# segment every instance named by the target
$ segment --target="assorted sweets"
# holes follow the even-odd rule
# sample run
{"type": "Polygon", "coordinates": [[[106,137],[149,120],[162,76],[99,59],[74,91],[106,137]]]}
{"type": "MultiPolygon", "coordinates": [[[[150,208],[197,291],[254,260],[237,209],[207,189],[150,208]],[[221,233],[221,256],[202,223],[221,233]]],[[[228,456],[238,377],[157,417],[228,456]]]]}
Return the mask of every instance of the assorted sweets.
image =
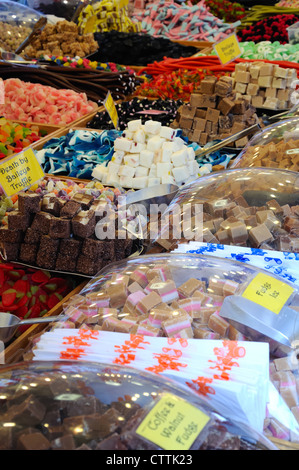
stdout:
{"type": "Polygon", "coordinates": [[[46,135],[47,135],[47,131],[39,127],[38,125],[17,123],[9,120],[3,117],[0,117],[0,159],[7,157],[16,153],[21,152],[27,147],[46,135]]]}
{"type": "Polygon", "coordinates": [[[299,118],[295,116],[266,127],[260,133],[256,133],[232,163],[231,167],[236,168],[255,167],[284,169],[298,172],[299,166],[298,148],[299,144],[299,118]]]}
{"type": "Polygon", "coordinates": [[[4,49],[5,51],[10,52],[14,52],[23,42],[27,38],[31,32],[31,28],[27,26],[19,25],[13,25],[0,21],[0,47],[4,49]]]}
{"type": "Polygon", "coordinates": [[[2,450],[154,450],[165,449],[166,444],[163,438],[163,429],[161,421],[155,432],[145,438],[140,429],[146,419],[162,411],[179,422],[180,409],[187,409],[188,413],[174,435],[191,450],[268,450],[277,448],[268,439],[255,431],[217,413],[198,395],[189,393],[174,382],[130,367],[102,364],[65,362],[55,363],[49,362],[16,364],[2,368],[0,378],[6,384],[1,391],[1,423],[0,430],[2,450]],[[201,426],[195,425],[193,418],[196,413],[201,426]],[[187,438],[185,427],[191,430],[191,438],[187,438]],[[15,426],[5,425],[13,422],[15,426]]]}
{"type": "Polygon", "coordinates": [[[183,193],[178,193],[173,199],[161,218],[159,228],[156,236],[149,245],[149,251],[171,251],[179,244],[194,240],[211,243],[263,249],[297,253],[299,248],[298,233],[298,206],[297,173],[284,170],[269,168],[244,168],[226,170],[210,175],[203,176],[198,182],[188,184],[183,193]],[[190,227],[184,228],[184,221],[187,217],[190,227]],[[177,206],[179,210],[179,220],[174,210],[177,206]]]}

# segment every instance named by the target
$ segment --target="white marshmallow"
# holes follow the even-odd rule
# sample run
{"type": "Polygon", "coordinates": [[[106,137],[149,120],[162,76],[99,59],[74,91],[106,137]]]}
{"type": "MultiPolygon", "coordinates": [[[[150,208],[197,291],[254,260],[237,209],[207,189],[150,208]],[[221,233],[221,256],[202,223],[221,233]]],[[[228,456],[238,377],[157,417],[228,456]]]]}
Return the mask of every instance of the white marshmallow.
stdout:
{"type": "Polygon", "coordinates": [[[147,149],[154,152],[160,149],[165,141],[165,139],[160,137],[159,135],[154,135],[154,136],[149,138],[147,144],[147,149]]]}
{"type": "Polygon", "coordinates": [[[133,139],[135,142],[144,144],[146,140],[146,135],[143,129],[141,128],[140,128],[136,130],[136,131],[133,135],[133,139]]]}
{"type": "Polygon", "coordinates": [[[136,169],[135,173],[135,177],[148,176],[149,169],[145,167],[139,166],[136,169]]]}
{"type": "Polygon", "coordinates": [[[169,162],[171,161],[171,157],[174,151],[174,146],[172,142],[167,141],[163,143],[161,151],[161,161],[164,162],[169,162]]]}
{"type": "Polygon", "coordinates": [[[187,150],[185,145],[182,149],[177,151],[172,154],[171,158],[172,162],[175,167],[180,167],[185,165],[187,161],[188,155],[187,150]]]}
{"type": "Polygon", "coordinates": [[[172,170],[172,174],[175,179],[176,183],[180,183],[188,179],[190,175],[187,166],[182,166],[180,167],[174,167],[172,170]]]}
{"type": "Polygon", "coordinates": [[[161,177],[166,176],[171,174],[172,163],[157,163],[157,177],[161,177]]]}
{"type": "Polygon", "coordinates": [[[119,176],[113,173],[110,173],[108,172],[106,180],[106,184],[110,186],[115,186],[119,185],[119,176]]]}
{"type": "Polygon", "coordinates": [[[148,180],[148,186],[153,186],[161,184],[161,178],[155,177],[149,177],[148,180]]]}
{"type": "Polygon", "coordinates": [[[122,134],[122,138],[126,138],[132,140],[133,138],[134,133],[131,131],[127,129],[125,130],[124,130],[122,134]]]}
{"type": "Polygon", "coordinates": [[[152,177],[157,177],[157,168],[156,164],[152,164],[149,171],[149,176],[152,177]]]}
{"type": "Polygon", "coordinates": [[[120,138],[116,138],[114,142],[114,150],[121,150],[126,152],[130,151],[132,141],[128,139],[123,137],[118,137],[120,138]]]}
{"type": "Polygon", "coordinates": [[[127,125],[128,130],[132,132],[134,132],[138,130],[141,127],[142,123],[141,119],[136,119],[138,120],[133,120],[128,122],[127,125]]]}
{"type": "Polygon", "coordinates": [[[162,124],[158,121],[149,120],[144,123],[144,129],[146,133],[153,134],[158,134],[160,131],[162,124]]]}
{"type": "Polygon", "coordinates": [[[147,168],[150,168],[153,162],[154,156],[154,152],[147,150],[142,150],[140,153],[140,165],[141,165],[147,168]]]}
{"type": "Polygon", "coordinates": [[[93,169],[92,176],[95,178],[100,181],[102,181],[103,177],[108,174],[108,169],[106,166],[102,165],[98,165],[93,169]]]}
{"type": "Polygon", "coordinates": [[[161,126],[160,132],[160,136],[165,138],[169,140],[173,140],[177,133],[177,130],[166,126],[161,126]]]}
{"type": "Polygon", "coordinates": [[[123,175],[119,177],[119,184],[124,188],[132,188],[133,180],[133,178],[132,177],[123,175]]]}
{"type": "Polygon", "coordinates": [[[124,151],[120,151],[118,150],[114,152],[112,156],[111,161],[118,164],[121,164],[123,158],[125,154],[125,152],[124,151]]]}
{"type": "Polygon", "coordinates": [[[131,145],[129,152],[132,153],[139,153],[146,148],[146,144],[138,142],[132,142],[131,145]]]}
{"type": "Polygon", "coordinates": [[[136,168],[128,165],[121,165],[118,173],[120,177],[121,176],[125,176],[132,177],[135,175],[136,168]]]}
{"type": "Polygon", "coordinates": [[[135,189],[143,189],[147,187],[148,183],[148,179],[147,175],[146,177],[139,176],[141,177],[137,177],[133,178],[132,183],[132,188],[135,189]]]}
{"type": "Polygon", "coordinates": [[[161,178],[162,185],[163,184],[175,184],[175,180],[172,175],[168,175],[161,178]]]}
{"type": "Polygon", "coordinates": [[[187,146],[188,160],[192,160],[195,159],[195,151],[194,151],[193,147],[189,146],[187,146]]]}
{"type": "Polygon", "coordinates": [[[125,165],[130,165],[128,166],[136,167],[139,165],[140,155],[139,153],[135,154],[131,153],[133,154],[126,154],[124,157],[124,161],[125,165]]]}
{"type": "Polygon", "coordinates": [[[111,161],[110,161],[107,166],[108,170],[108,173],[115,174],[117,175],[120,167],[120,164],[117,164],[111,161]]]}
{"type": "Polygon", "coordinates": [[[175,137],[173,140],[174,146],[174,151],[177,151],[184,147],[186,145],[184,140],[179,137],[175,137]]]}

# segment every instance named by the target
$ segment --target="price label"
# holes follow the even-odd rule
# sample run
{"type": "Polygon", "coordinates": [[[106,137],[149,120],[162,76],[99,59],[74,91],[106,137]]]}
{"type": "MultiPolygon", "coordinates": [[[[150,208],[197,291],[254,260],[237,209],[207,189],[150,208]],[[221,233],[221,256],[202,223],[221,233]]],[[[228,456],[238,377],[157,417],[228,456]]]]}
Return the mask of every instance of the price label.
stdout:
{"type": "Polygon", "coordinates": [[[136,430],[136,433],[157,445],[165,450],[189,450],[197,437],[210,420],[210,417],[186,401],[171,394],[165,393],[148,414],[136,430]]]}
{"type": "Polygon", "coordinates": [[[119,127],[118,126],[118,116],[116,108],[112,97],[110,92],[108,92],[103,104],[109,115],[112,121],[115,128],[119,127]]]}
{"type": "Polygon", "coordinates": [[[242,296],[270,310],[276,314],[280,312],[282,308],[294,291],[294,288],[285,283],[284,282],[262,273],[258,273],[253,280],[252,280],[243,293],[242,296]]]}
{"type": "Polygon", "coordinates": [[[241,51],[237,37],[235,33],[233,33],[222,40],[214,44],[213,47],[220,60],[222,64],[226,64],[233,61],[234,60],[240,56],[242,52],[241,51]]]}
{"type": "Polygon", "coordinates": [[[5,104],[5,91],[3,79],[0,79],[0,104],[5,104]]]}
{"type": "Polygon", "coordinates": [[[2,186],[3,190],[7,196],[11,196],[31,186],[39,180],[44,177],[44,173],[32,149],[30,148],[9,158],[2,160],[0,164],[0,185],[2,186]]]}

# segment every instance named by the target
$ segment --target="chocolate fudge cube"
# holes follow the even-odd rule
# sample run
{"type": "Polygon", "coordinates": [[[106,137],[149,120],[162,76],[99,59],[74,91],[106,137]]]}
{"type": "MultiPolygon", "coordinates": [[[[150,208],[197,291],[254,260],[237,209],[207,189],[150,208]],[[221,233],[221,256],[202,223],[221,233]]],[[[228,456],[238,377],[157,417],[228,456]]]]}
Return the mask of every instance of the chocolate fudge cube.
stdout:
{"type": "Polygon", "coordinates": [[[0,242],[4,242],[15,243],[21,242],[23,237],[23,231],[19,230],[11,230],[7,227],[9,226],[4,226],[0,227],[0,242]]]}
{"type": "Polygon", "coordinates": [[[22,243],[20,247],[19,259],[23,262],[26,263],[35,263],[38,247],[38,245],[34,244],[22,243]]]}
{"type": "Polygon", "coordinates": [[[102,256],[105,261],[109,260],[110,262],[114,260],[115,256],[115,241],[113,240],[105,240],[105,244],[104,251],[102,256]]]}
{"type": "Polygon", "coordinates": [[[1,247],[5,260],[8,261],[13,261],[18,259],[20,244],[18,243],[13,243],[3,242],[1,243],[1,247]]]}
{"type": "Polygon", "coordinates": [[[65,239],[61,239],[59,251],[61,255],[63,255],[67,257],[71,257],[75,259],[78,257],[82,244],[82,242],[73,238],[69,238],[65,239]]]}
{"type": "Polygon", "coordinates": [[[85,255],[81,254],[78,258],[76,266],[76,272],[91,276],[95,275],[101,269],[102,265],[101,261],[97,260],[93,258],[86,257],[85,255]]]}
{"type": "Polygon", "coordinates": [[[81,238],[86,238],[90,237],[94,234],[95,230],[96,222],[95,213],[92,209],[87,211],[80,211],[72,220],[72,228],[74,236],[81,238]]]}
{"type": "Polygon", "coordinates": [[[93,257],[98,258],[98,257],[103,255],[106,246],[106,242],[102,240],[99,240],[95,238],[88,238],[84,240],[82,247],[82,254],[86,256],[91,258],[93,257]]]}
{"type": "Polygon", "coordinates": [[[50,213],[41,211],[42,212],[37,213],[34,218],[30,228],[35,231],[37,231],[45,235],[49,233],[50,226],[50,222],[53,216],[50,213]]]}
{"type": "Polygon", "coordinates": [[[8,229],[11,230],[22,230],[24,231],[29,227],[30,223],[30,217],[29,213],[25,213],[25,214],[19,211],[12,211],[10,212],[9,212],[7,217],[8,223],[8,229]]]}
{"type": "Polygon", "coordinates": [[[53,239],[47,235],[42,235],[40,245],[37,253],[36,262],[37,265],[46,269],[54,269],[59,247],[59,239],[53,239]]]}
{"type": "Polygon", "coordinates": [[[18,194],[18,210],[22,212],[23,214],[30,213],[36,213],[40,211],[41,201],[41,197],[39,194],[32,192],[27,192],[23,191],[18,194]]]}
{"type": "Polygon", "coordinates": [[[71,224],[70,219],[59,218],[53,217],[50,222],[49,235],[50,237],[55,238],[69,238],[71,233],[71,224]]]}
{"type": "Polygon", "coordinates": [[[24,243],[29,244],[39,244],[42,233],[39,231],[35,230],[30,227],[26,230],[24,238],[24,243]]]}
{"type": "Polygon", "coordinates": [[[50,442],[41,432],[37,431],[36,432],[28,433],[24,433],[18,438],[17,445],[17,449],[20,450],[49,450],[51,446],[50,442]]]}
{"type": "Polygon", "coordinates": [[[47,212],[55,216],[59,216],[62,208],[65,205],[66,201],[54,196],[44,196],[42,200],[41,207],[42,212],[47,212]]]}
{"type": "Polygon", "coordinates": [[[59,252],[56,260],[55,269],[59,271],[72,272],[76,272],[76,268],[77,258],[73,258],[72,256],[67,256],[60,253],[59,252]]]}
{"type": "Polygon", "coordinates": [[[66,202],[66,203],[63,207],[60,212],[60,216],[63,217],[72,219],[81,209],[81,205],[78,201],[70,200],[66,202]]]}

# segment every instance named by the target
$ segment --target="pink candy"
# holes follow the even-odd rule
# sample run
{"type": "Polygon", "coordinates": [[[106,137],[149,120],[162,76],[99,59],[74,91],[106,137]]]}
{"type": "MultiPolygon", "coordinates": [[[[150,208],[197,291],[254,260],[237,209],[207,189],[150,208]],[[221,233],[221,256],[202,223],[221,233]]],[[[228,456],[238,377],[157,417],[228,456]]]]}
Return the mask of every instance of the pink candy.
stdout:
{"type": "Polygon", "coordinates": [[[71,123],[96,109],[98,104],[87,100],[85,93],[79,93],[66,89],[59,90],[52,87],[30,82],[24,82],[16,78],[4,80],[5,96],[5,104],[0,105],[0,114],[8,119],[56,125],[65,125],[71,123]]]}

